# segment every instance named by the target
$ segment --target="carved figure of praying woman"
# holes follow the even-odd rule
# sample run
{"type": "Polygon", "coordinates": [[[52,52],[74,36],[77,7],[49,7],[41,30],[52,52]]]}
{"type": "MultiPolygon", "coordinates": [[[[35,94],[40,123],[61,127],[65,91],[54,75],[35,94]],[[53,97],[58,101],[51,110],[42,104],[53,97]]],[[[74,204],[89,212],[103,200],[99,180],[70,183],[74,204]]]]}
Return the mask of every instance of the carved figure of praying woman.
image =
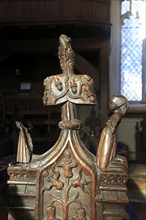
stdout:
{"type": "Polygon", "coordinates": [[[20,130],[19,134],[18,145],[17,152],[17,156],[16,161],[19,162],[24,163],[28,163],[32,160],[31,159],[33,148],[32,140],[27,128],[19,121],[16,121],[16,125],[19,130],[20,130]]]}
{"type": "Polygon", "coordinates": [[[127,98],[121,95],[117,94],[112,96],[111,95],[109,106],[110,110],[114,111],[113,115],[112,115],[106,123],[106,127],[103,130],[100,139],[97,151],[96,158],[96,162],[98,166],[101,171],[123,171],[127,170],[128,166],[127,165],[127,161],[126,157],[120,155],[116,155],[116,134],[115,136],[116,129],[120,122],[123,116],[126,112],[128,108],[128,102],[127,98]]]}

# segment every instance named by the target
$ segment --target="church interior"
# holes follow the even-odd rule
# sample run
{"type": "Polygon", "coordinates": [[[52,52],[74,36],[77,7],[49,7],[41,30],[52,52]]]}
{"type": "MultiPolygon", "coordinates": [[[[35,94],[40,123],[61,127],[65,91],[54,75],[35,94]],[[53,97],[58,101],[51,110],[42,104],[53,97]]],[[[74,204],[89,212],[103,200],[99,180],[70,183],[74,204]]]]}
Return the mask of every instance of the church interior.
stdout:
{"type": "MultiPolygon", "coordinates": [[[[126,1],[132,3],[139,0],[35,0],[1,0],[0,3],[0,220],[21,220],[12,217],[8,217],[7,193],[7,182],[9,178],[7,172],[9,164],[15,161],[20,131],[16,125],[16,121],[21,121],[28,130],[32,138],[33,146],[33,153],[36,155],[43,155],[54,145],[58,138],[60,133],[60,129],[58,125],[61,119],[61,111],[59,105],[51,106],[44,106],[43,102],[44,86],[44,78],[61,73],[58,57],[58,39],[63,34],[69,36],[71,40],[72,47],[75,53],[74,64],[74,72],[77,74],[86,74],[93,78],[94,84],[94,88],[97,99],[97,106],[77,105],[78,118],[82,121],[82,126],[80,132],[81,139],[90,152],[95,156],[102,130],[111,114],[109,107],[109,100],[110,96],[116,93],[120,93],[119,80],[119,74],[116,70],[117,63],[118,43],[114,34],[117,30],[117,12],[120,6],[120,2],[126,1]]],[[[116,133],[117,143],[117,150],[128,159],[128,179],[127,183],[129,202],[126,206],[127,215],[123,220],[144,220],[146,216],[146,119],[146,101],[142,105],[130,106],[118,128],[116,133]]],[[[40,219],[38,220],[58,219],[58,218],[47,218],[40,219]]],[[[114,220],[114,218],[104,217],[105,220],[114,220]]],[[[89,218],[80,217],[80,220],[89,218]]],[[[63,220],[67,220],[69,218],[63,218],[63,220]]],[[[144,52],[146,55],[146,46],[144,52]]]]}

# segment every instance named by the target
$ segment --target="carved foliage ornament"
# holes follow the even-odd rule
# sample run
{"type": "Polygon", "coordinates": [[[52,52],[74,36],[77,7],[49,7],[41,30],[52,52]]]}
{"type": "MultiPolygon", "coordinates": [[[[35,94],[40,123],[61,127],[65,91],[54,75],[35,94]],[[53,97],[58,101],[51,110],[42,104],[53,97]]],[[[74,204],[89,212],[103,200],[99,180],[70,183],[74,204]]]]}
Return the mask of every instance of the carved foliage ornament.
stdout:
{"type": "Polygon", "coordinates": [[[59,52],[58,52],[60,63],[61,68],[63,72],[60,74],[48,77],[44,80],[44,89],[45,87],[44,95],[43,99],[44,105],[51,105],[63,103],[67,101],[71,101],[73,103],[79,103],[94,104],[96,103],[93,86],[93,81],[91,77],[87,75],[75,75],[73,70],[74,62],[74,53],[72,49],[70,44],[71,40],[68,36],[64,35],[61,35],[59,41],[60,41],[59,52]]]}
{"type": "Polygon", "coordinates": [[[42,189],[43,195],[43,200],[46,201],[44,205],[44,220],[55,219],[59,220],[60,219],[68,219],[68,217],[73,220],[78,219],[82,220],[89,219],[87,216],[87,211],[84,206],[85,205],[81,198],[86,197],[85,202],[88,201],[90,192],[91,184],[91,175],[86,175],[81,167],[73,156],[71,151],[67,147],[59,160],[55,162],[51,169],[46,168],[43,172],[43,185],[42,189]],[[57,195],[56,190],[59,190],[57,195]],[[72,211],[71,212],[72,207],[74,207],[72,211]],[[70,216],[68,214],[70,210],[70,216]]]}

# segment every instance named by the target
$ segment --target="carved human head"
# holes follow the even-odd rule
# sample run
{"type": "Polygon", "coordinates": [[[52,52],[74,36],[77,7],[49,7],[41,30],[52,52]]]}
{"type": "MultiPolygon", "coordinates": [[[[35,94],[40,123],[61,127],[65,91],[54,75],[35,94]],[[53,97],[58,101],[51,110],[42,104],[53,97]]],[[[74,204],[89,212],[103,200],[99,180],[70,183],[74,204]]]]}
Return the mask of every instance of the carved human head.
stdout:
{"type": "Polygon", "coordinates": [[[129,103],[126,97],[122,95],[118,94],[114,94],[116,95],[112,95],[110,98],[110,102],[109,106],[111,110],[120,110],[120,112],[123,116],[125,114],[128,109],[129,103]]]}

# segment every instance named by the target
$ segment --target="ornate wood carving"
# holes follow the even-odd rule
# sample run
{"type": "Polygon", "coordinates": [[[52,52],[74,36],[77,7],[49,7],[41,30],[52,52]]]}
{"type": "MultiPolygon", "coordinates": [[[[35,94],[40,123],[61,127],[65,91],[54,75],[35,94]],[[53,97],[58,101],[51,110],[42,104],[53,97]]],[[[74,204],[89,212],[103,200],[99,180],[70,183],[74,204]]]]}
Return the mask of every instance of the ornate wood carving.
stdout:
{"type": "Polygon", "coordinates": [[[105,220],[124,219],[125,214],[124,205],[128,202],[126,182],[127,182],[127,162],[125,158],[116,155],[116,149],[115,130],[119,121],[127,109],[128,102],[127,99],[119,95],[114,96],[111,100],[114,101],[110,105],[115,112],[111,117],[101,135],[100,142],[97,152],[97,156],[95,156],[87,150],[80,138],[79,134],[79,130],[81,126],[81,122],[77,118],[76,104],[87,104],[96,105],[96,99],[93,87],[93,80],[88,75],[75,75],[73,68],[74,64],[74,53],[71,47],[71,39],[64,35],[60,36],[59,56],[62,73],[54,76],[47,77],[44,81],[44,92],[43,99],[44,105],[61,105],[61,119],[59,126],[61,130],[59,138],[53,147],[43,155],[32,155],[31,160],[27,163],[18,162],[8,167],[9,181],[8,194],[10,199],[9,206],[9,220],[13,218],[14,220],[19,219],[18,216],[22,219],[27,216],[27,219],[44,220],[105,220]],[[15,201],[23,200],[18,205],[12,203],[15,194],[15,201]]]}
{"type": "Polygon", "coordinates": [[[20,122],[18,121],[16,121],[16,127],[20,129],[19,136],[18,144],[17,157],[17,162],[28,163],[30,162],[33,150],[33,147],[32,140],[27,128],[20,122]]]}

